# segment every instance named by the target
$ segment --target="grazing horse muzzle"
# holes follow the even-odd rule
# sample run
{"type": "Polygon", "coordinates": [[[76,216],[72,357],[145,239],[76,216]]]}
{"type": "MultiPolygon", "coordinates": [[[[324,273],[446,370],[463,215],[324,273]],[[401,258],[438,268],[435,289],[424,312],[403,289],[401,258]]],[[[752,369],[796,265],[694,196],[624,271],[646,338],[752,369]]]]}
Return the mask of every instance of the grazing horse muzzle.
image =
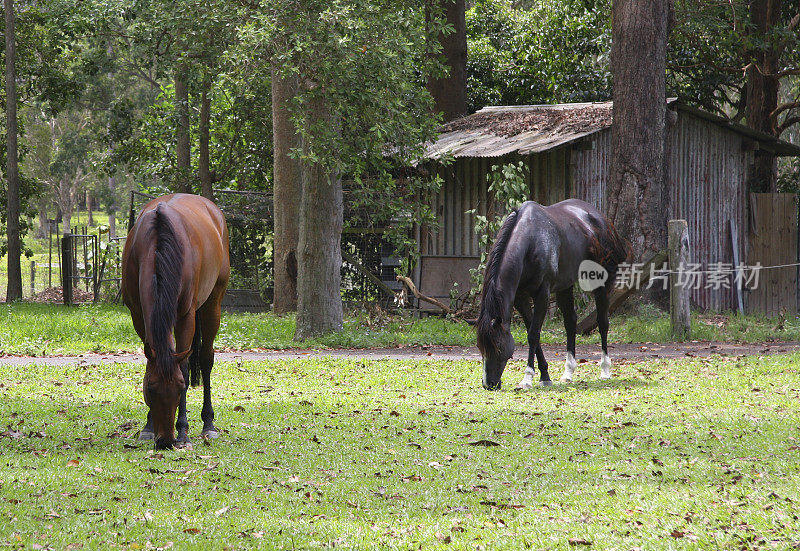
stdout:
{"type": "Polygon", "coordinates": [[[186,385],[181,376],[168,383],[153,384],[146,382],[144,386],[144,399],[152,414],[155,449],[170,449],[174,447],[175,441],[175,435],[174,430],[177,410],[186,385]]]}
{"type": "Polygon", "coordinates": [[[482,385],[487,390],[500,390],[502,383],[501,378],[507,361],[500,362],[484,359],[483,366],[483,374],[482,385]]]}

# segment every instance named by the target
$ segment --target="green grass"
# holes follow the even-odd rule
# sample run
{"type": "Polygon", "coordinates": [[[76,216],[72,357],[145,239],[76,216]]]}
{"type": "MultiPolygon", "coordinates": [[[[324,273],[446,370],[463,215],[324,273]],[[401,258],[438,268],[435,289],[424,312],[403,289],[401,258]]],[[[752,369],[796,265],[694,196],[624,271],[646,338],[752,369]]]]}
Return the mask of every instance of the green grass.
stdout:
{"type": "MultiPolygon", "coordinates": [[[[616,366],[616,379],[600,383],[580,367],[578,383],[524,392],[480,390],[477,362],[295,361],[217,364],[214,374],[214,397],[222,438],[208,446],[197,440],[200,390],[189,391],[189,407],[194,449],[156,453],[133,439],[146,413],[141,396],[142,365],[46,367],[2,367],[0,421],[8,428],[0,436],[0,545],[15,548],[223,549],[304,549],[328,547],[367,549],[787,549],[800,544],[800,385],[800,355],[762,358],[677,361],[616,366]]],[[[514,362],[504,377],[508,388],[521,376],[522,362],[514,362]]]]}
{"type": "MultiPolygon", "coordinates": [[[[292,316],[281,317],[270,314],[236,314],[224,313],[216,345],[218,349],[244,350],[258,348],[281,349],[293,347],[350,347],[359,348],[407,345],[451,345],[470,346],[475,344],[474,329],[462,320],[456,322],[434,317],[418,319],[380,314],[363,314],[347,316],[344,331],[299,343],[292,340],[294,332],[294,320],[292,316]]],[[[133,330],[128,311],[122,306],[102,304],[68,308],[60,305],[18,303],[0,305],[0,353],[32,355],[69,354],[92,352],[136,351],[142,347],[133,330]]],[[[752,342],[800,340],[800,322],[796,319],[770,319],[751,316],[705,316],[693,315],[692,340],[722,340],[752,342]]],[[[646,310],[640,316],[612,316],[609,338],[611,342],[668,342],[672,340],[668,316],[646,310]]],[[[565,343],[564,331],[559,318],[547,320],[541,339],[546,343],[565,343]]],[[[512,331],[520,344],[526,343],[525,329],[518,323],[512,331]]],[[[598,343],[599,338],[596,332],[589,336],[577,338],[579,343],[598,343]]]]}

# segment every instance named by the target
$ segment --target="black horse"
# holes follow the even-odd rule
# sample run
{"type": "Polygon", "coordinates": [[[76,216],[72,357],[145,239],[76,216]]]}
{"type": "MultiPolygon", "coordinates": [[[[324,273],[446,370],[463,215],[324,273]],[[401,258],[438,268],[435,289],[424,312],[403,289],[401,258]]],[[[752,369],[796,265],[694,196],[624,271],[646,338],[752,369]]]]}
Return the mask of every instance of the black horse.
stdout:
{"type": "Polygon", "coordinates": [[[594,290],[598,323],[602,343],[601,378],[611,378],[611,363],[607,353],[608,307],[608,290],[612,287],[618,264],[632,259],[631,247],[597,209],[582,200],[570,199],[546,207],[530,201],[523,204],[509,215],[503,224],[489,255],[485,272],[480,311],[477,323],[477,343],[483,357],[483,386],[489,390],[499,390],[504,369],[514,350],[514,340],[510,333],[511,307],[516,307],[525,322],[529,347],[528,366],[518,388],[533,388],[533,359],[537,357],[541,385],[552,385],[547,364],[540,346],[540,331],[548,307],[550,294],[555,293],[558,305],[563,315],[567,338],[567,356],[562,381],[570,381],[576,367],[575,352],[576,317],[573,298],[573,290],[583,261],[594,261],[609,274],[604,283],[594,290]]]}

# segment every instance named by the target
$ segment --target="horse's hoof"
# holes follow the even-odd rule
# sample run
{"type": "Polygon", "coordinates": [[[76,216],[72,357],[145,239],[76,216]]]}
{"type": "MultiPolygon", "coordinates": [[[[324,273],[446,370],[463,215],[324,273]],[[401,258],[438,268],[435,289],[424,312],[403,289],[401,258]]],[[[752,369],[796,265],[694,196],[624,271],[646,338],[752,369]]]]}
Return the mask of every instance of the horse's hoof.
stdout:
{"type": "Polygon", "coordinates": [[[187,440],[185,441],[176,443],[175,447],[176,449],[189,450],[193,450],[193,446],[191,442],[192,441],[187,440]]]}
{"type": "Polygon", "coordinates": [[[553,386],[553,382],[551,380],[547,380],[545,381],[543,380],[539,382],[540,386],[549,387],[549,386],[553,386]]]}
{"type": "Polygon", "coordinates": [[[138,437],[138,441],[146,441],[153,440],[155,435],[152,431],[148,431],[142,430],[139,435],[138,437]]]}
{"type": "Polygon", "coordinates": [[[201,437],[205,439],[215,439],[219,438],[220,434],[217,430],[207,430],[209,431],[204,431],[201,433],[201,437]]]}

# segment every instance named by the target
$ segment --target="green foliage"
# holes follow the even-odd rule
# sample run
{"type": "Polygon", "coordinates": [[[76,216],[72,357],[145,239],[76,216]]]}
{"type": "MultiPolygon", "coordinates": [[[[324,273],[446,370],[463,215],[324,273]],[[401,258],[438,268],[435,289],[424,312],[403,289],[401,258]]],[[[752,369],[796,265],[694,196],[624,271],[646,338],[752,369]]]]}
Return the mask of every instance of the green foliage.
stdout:
{"type": "Polygon", "coordinates": [[[338,0],[336,1],[274,2],[257,13],[252,23],[242,28],[242,48],[249,52],[257,51],[286,77],[298,77],[302,85],[291,109],[293,121],[307,148],[293,153],[304,162],[317,163],[343,176],[347,183],[349,207],[354,211],[367,214],[348,220],[348,224],[386,228],[385,237],[404,261],[406,270],[417,251],[410,230],[413,224],[432,220],[430,209],[421,199],[439,187],[439,180],[404,174],[404,169],[420,159],[423,145],[435,135],[438,121],[431,113],[431,98],[421,83],[439,67],[428,55],[428,37],[441,28],[435,17],[426,36],[423,3],[415,0],[388,2],[384,0],[338,0]],[[319,118],[312,114],[310,105],[321,102],[326,116],[319,118]]]}
{"type": "Polygon", "coordinates": [[[467,212],[475,215],[475,228],[480,249],[480,262],[478,266],[470,269],[470,275],[472,286],[470,295],[477,296],[480,292],[483,282],[483,276],[492,243],[491,239],[497,235],[507,214],[529,199],[530,192],[526,179],[526,166],[521,160],[514,164],[510,163],[500,166],[495,165],[487,176],[489,184],[488,190],[492,197],[492,203],[487,206],[487,216],[477,214],[474,209],[467,212]]]}
{"type": "MultiPolygon", "coordinates": [[[[0,479],[4,480],[0,516],[8,519],[0,543],[8,547],[66,549],[80,544],[88,548],[174,549],[302,549],[332,547],[339,549],[469,549],[479,545],[488,549],[740,549],[763,537],[778,549],[792,549],[798,538],[793,520],[800,495],[796,436],[800,418],[796,387],[800,356],[793,355],[762,358],[722,358],[616,365],[614,379],[600,382],[581,365],[576,383],[525,392],[486,393],[481,387],[478,361],[307,360],[216,363],[212,374],[214,407],[222,438],[206,444],[199,439],[200,388],[189,389],[187,400],[193,449],[153,453],[152,444],[135,441],[146,414],[141,392],[143,364],[0,366],[3,388],[0,479]]],[[[521,378],[524,362],[514,361],[506,369],[507,383],[521,378]]]]}
{"type": "Polygon", "coordinates": [[[610,100],[611,84],[608,54],[610,50],[610,1],[587,2],[574,0],[563,2],[550,1],[538,2],[528,8],[516,8],[508,0],[477,0],[467,13],[468,56],[468,93],[469,111],[475,111],[486,105],[508,105],[610,100]]]}

